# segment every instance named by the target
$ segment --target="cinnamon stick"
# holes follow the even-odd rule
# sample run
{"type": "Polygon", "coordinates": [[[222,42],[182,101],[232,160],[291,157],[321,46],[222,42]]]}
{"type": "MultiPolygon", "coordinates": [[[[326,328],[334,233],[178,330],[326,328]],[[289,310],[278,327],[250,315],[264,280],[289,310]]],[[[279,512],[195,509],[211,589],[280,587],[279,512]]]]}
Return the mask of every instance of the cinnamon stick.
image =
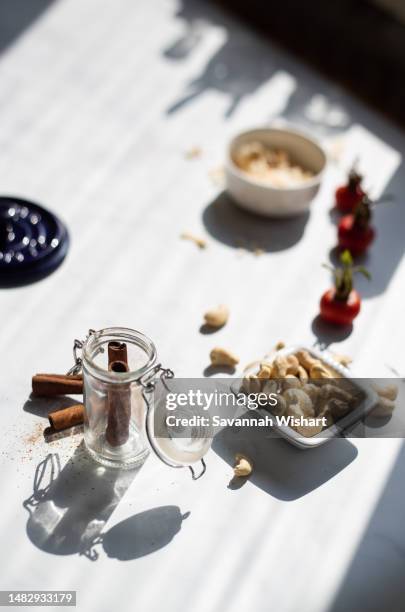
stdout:
{"type": "Polygon", "coordinates": [[[108,344],[108,360],[109,364],[110,364],[116,361],[125,362],[123,363],[128,364],[127,347],[126,343],[115,341],[110,341],[108,344]]]}
{"type": "Polygon", "coordinates": [[[84,415],[84,408],[83,404],[77,404],[60,410],[51,412],[48,416],[49,422],[54,431],[58,431],[69,428],[76,425],[83,423],[84,415]]]}
{"type": "Polygon", "coordinates": [[[40,373],[32,376],[32,393],[36,396],[50,397],[68,394],[83,394],[83,380],[81,375],[70,375],[48,374],[40,373]]]}
{"type": "MultiPolygon", "coordinates": [[[[131,415],[131,400],[130,385],[126,383],[121,384],[113,383],[108,393],[108,416],[106,432],[106,440],[112,447],[120,446],[126,443],[129,437],[129,427],[131,415]]],[[[113,372],[129,372],[127,361],[111,361],[109,364],[109,370],[113,372]]]]}

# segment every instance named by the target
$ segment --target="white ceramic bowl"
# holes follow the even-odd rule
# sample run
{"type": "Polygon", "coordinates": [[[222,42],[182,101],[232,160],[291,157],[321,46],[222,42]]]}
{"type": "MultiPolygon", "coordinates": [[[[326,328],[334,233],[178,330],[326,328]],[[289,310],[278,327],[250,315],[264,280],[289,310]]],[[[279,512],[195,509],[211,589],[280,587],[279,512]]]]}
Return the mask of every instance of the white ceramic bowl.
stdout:
{"type": "Polygon", "coordinates": [[[258,214],[271,217],[288,217],[300,214],[308,210],[311,202],[318,192],[327,160],[326,154],[322,148],[316,141],[301,133],[290,129],[276,128],[258,128],[241,133],[231,140],[228,149],[225,167],[227,191],[236,204],[245,209],[258,214]],[[259,141],[271,148],[283,150],[287,152],[291,160],[303,168],[312,172],[314,176],[307,180],[303,181],[301,185],[290,188],[278,188],[258,180],[239,168],[233,160],[233,156],[241,145],[254,141],[259,141]]]}

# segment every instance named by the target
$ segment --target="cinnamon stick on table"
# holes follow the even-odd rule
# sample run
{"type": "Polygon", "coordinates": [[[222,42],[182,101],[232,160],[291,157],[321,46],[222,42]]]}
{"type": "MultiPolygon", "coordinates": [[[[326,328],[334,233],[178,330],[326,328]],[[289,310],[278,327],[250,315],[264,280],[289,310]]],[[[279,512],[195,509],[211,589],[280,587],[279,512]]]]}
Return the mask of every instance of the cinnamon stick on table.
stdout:
{"type": "Polygon", "coordinates": [[[71,427],[83,423],[84,415],[84,408],[83,404],[76,404],[60,410],[49,413],[48,418],[51,426],[54,431],[60,431],[71,427]]]}
{"type": "Polygon", "coordinates": [[[48,374],[40,373],[32,376],[32,394],[36,396],[50,397],[68,394],[83,394],[83,379],[81,375],[70,375],[48,374]]]}
{"type": "MultiPolygon", "coordinates": [[[[129,437],[129,429],[131,414],[131,392],[129,383],[113,383],[108,393],[108,415],[106,433],[106,441],[113,447],[120,446],[126,443],[129,437]]],[[[123,343],[110,342],[108,347],[109,363],[109,371],[120,373],[128,372],[127,354],[126,345],[123,343]],[[116,360],[117,352],[124,360],[116,360]],[[122,346],[118,347],[119,343],[122,346]]]]}

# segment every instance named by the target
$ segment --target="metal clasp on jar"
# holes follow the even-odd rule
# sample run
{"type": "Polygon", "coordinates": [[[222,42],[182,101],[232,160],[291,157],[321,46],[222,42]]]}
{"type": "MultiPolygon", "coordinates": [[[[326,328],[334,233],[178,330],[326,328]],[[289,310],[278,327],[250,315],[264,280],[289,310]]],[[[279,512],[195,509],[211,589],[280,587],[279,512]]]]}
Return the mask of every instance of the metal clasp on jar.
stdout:
{"type": "Polygon", "coordinates": [[[73,353],[74,365],[68,370],[67,375],[76,375],[80,373],[82,369],[82,357],[78,355],[78,350],[82,350],[85,343],[91,335],[95,333],[95,329],[90,329],[84,341],[77,339],[74,340],[73,349],[73,353]]]}

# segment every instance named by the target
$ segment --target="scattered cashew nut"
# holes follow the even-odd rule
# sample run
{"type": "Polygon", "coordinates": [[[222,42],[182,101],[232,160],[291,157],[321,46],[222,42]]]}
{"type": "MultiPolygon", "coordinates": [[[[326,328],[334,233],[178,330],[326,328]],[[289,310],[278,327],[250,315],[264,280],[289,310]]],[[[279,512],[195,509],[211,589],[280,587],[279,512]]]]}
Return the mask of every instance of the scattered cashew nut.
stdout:
{"type": "Polygon", "coordinates": [[[239,358],[237,357],[229,351],[219,347],[215,347],[217,348],[212,349],[210,353],[210,358],[212,366],[228,366],[233,367],[239,363],[239,358]]]}
{"type": "Polygon", "coordinates": [[[229,316],[229,310],[227,306],[223,305],[220,305],[217,307],[207,311],[204,315],[204,319],[206,324],[214,328],[219,328],[225,325],[228,320],[229,316]]]}
{"type": "Polygon", "coordinates": [[[379,402],[371,412],[372,417],[379,417],[383,418],[391,415],[395,408],[395,402],[385,397],[380,397],[379,402]]]}
{"type": "Polygon", "coordinates": [[[194,243],[197,247],[201,249],[205,249],[207,245],[206,240],[195,235],[189,232],[183,232],[180,237],[183,239],[188,240],[194,243]]]}
{"type": "Polygon", "coordinates": [[[234,475],[237,477],[244,477],[248,476],[252,473],[253,469],[253,465],[252,461],[245,456],[239,453],[238,452],[235,456],[234,475]]]}
{"type": "Polygon", "coordinates": [[[379,417],[383,418],[391,415],[395,407],[395,401],[397,398],[398,393],[398,389],[397,385],[393,384],[389,384],[383,387],[374,383],[373,387],[379,396],[379,400],[378,403],[372,411],[371,415],[375,417],[379,417]]]}
{"type": "Polygon", "coordinates": [[[398,392],[398,386],[395,384],[389,384],[383,387],[374,383],[373,388],[379,396],[388,399],[394,402],[397,398],[398,392]]]}

